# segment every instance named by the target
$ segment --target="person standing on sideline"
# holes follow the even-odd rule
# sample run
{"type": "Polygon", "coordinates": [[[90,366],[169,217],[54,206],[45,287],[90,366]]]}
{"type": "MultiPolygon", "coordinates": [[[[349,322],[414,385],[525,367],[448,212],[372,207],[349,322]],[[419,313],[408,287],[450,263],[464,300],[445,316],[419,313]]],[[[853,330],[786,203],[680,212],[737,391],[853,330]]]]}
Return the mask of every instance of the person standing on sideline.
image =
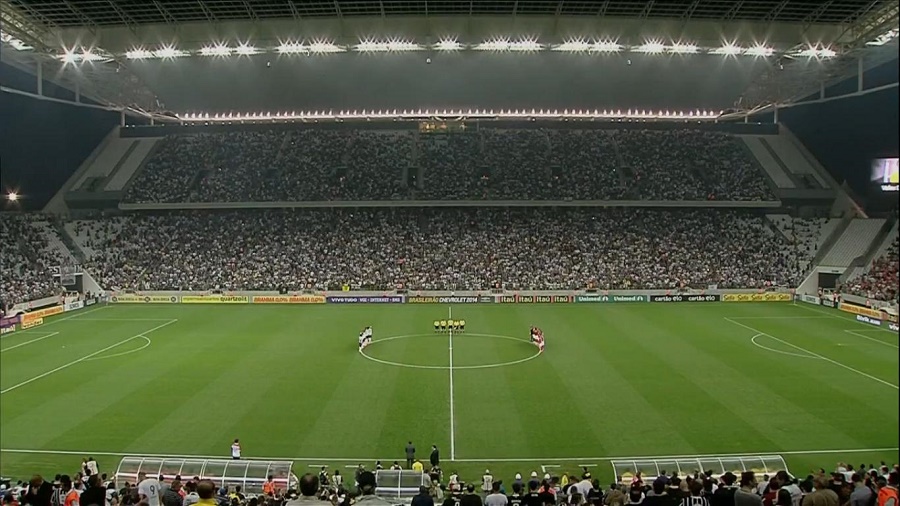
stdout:
{"type": "Polygon", "coordinates": [[[419,494],[413,497],[411,502],[411,506],[435,506],[434,500],[430,492],[429,488],[424,486],[420,486],[419,490],[419,494]]]}
{"type": "Polygon", "coordinates": [[[430,463],[432,468],[439,467],[440,462],[440,458],[439,451],[436,445],[432,445],[430,457],[430,463]]]}
{"type": "Polygon", "coordinates": [[[231,447],[231,451],[232,459],[237,460],[241,459],[241,447],[238,438],[235,438],[231,447]]]}
{"type": "Polygon", "coordinates": [[[491,493],[485,498],[484,503],[485,506],[508,506],[509,502],[507,496],[500,492],[500,482],[493,482],[491,493]]]}
{"type": "Polygon", "coordinates": [[[407,469],[411,469],[415,458],[415,447],[411,441],[409,441],[405,449],[406,460],[407,464],[407,469]]]}

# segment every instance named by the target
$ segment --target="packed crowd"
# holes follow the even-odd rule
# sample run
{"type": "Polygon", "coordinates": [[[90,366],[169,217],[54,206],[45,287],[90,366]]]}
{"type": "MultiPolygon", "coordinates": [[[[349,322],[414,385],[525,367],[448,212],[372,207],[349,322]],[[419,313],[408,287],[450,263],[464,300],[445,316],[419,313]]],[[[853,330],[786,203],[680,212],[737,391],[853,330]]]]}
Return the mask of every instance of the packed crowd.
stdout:
{"type": "Polygon", "coordinates": [[[761,288],[769,286],[795,286],[798,274],[794,254],[783,236],[774,234],[762,216],[734,211],[569,208],[505,209],[494,208],[432,209],[374,208],[365,210],[317,209],[172,212],[158,215],[138,215],[116,218],[116,226],[88,225],[98,231],[87,268],[106,289],[169,290],[265,290],[340,289],[347,284],[354,289],[392,290],[401,287],[413,290],[561,289],[576,290],[592,286],[599,289],[702,288],[761,288]]]}
{"type": "Polygon", "coordinates": [[[417,506],[599,506],[897,506],[900,469],[884,465],[854,468],[840,462],[831,474],[821,469],[800,479],[780,470],[770,476],[746,471],[737,476],[730,471],[715,477],[711,471],[697,471],[684,476],[663,471],[657,476],[643,477],[640,471],[629,477],[620,477],[607,488],[585,468],[581,474],[540,475],[534,470],[527,478],[517,473],[509,483],[494,477],[488,469],[477,481],[467,483],[454,471],[447,475],[434,465],[427,473],[431,486],[421,486],[411,501],[401,501],[391,494],[379,494],[377,474],[360,465],[352,478],[345,482],[339,471],[330,474],[326,466],[317,474],[308,473],[299,478],[296,488],[283,490],[269,477],[258,495],[245,494],[240,485],[230,487],[205,479],[176,476],[170,480],[141,473],[135,483],[117,483],[96,472],[80,471],[73,476],[57,475],[51,484],[38,475],[0,492],[0,506],[309,506],[313,504],[388,506],[407,502],[417,506]]]}
{"type": "Polygon", "coordinates": [[[59,293],[58,283],[53,280],[50,268],[60,263],[60,259],[55,256],[48,243],[47,236],[38,225],[43,218],[39,215],[33,215],[17,213],[1,213],[0,218],[0,238],[3,238],[3,245],[0,249],[0,309],[17,303],[54,295],[59,293]]]}
{"type": "Polygon", "coordinates": [[[410,131],[304,129],[300,130],[237,130],[232,132],[169,135],[130,186],[125,199],[131,202],[187,202],[382,200],[405,199],[478,200],[770,200],[774,198],[756,161],[736,137],[721,133],[692,130],[648,130],[488,129],[445,135],[418,134],[410,131]]]}
{"type": "Polygon", "coordinates": [[[900,253],[900,241],[897,236],[884,255],[874,261],[868,271],[857,278],[849,280],[843,287],[843,291],[855,295],[882,301],[900,302],[900,293],[898,293],[898,284],[900,284],[900,271],[900,253]]]}

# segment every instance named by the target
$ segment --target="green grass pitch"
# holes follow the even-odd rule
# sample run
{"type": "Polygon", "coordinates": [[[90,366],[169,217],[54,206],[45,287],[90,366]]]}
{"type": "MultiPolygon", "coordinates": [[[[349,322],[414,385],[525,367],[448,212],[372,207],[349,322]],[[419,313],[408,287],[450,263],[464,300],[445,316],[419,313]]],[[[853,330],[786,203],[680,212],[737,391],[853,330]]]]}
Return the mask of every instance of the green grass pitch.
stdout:
{"type": "Polygon", "coordinates": [[[335,468],[403,459],[403,446],[411,439],[426,462],[431,443],[440,446],[444,470],[458,470],[463,478],[473,480],[486,469],[507,480],[516,472],[575,470],[587,463],[607,482],[613,477],[608,457],[782,453],[796,475],[846,459],[854,464],[898,461],[898,334],[868,326],[830,310],[787,303],[456,305],[452,316],[467,320],[466,334],[453,334],[451,370],[450,336],[433,332],[432,321],[447,316],[447,305],[268,306],[256,305],[126,305],[92,308],[47,320],[43,326],[2,337],[0,352],[0,474],[14,477],[75,471],[82,457],[93,456],[111,473],[121,454],[201,455],[228,458],[231,439],[240,438],[246,457],[292,459],[298,474],[323,463],[335,468]],[[540,357],[526,335],[531,324],[544,328],[548,349],[540,357]],[[366,325],[373,325],[375,342],[360,355],[356,334],[366,325]]]}

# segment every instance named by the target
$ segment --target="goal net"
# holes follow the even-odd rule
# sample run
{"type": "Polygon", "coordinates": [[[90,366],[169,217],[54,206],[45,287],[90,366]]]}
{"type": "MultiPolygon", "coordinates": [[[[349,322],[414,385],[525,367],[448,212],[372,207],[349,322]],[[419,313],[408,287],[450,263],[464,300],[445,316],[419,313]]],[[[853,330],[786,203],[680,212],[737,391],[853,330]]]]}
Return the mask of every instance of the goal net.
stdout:
{"type": "Polygon", "coordinates": [[[683,478],[689,475],[711,471],[713,477],[717,478],[729,471],[738,476],[745,471],[752,471],[758,474],[773,474],[779,471],[787,471],[790,475],[782,455],[749,455],[747,456],[712,456],[659,459],[611,460],[617,480],[623,483],[630,483],[636,472],[640,472],[644,482],[651,481],[665,472],[669,477],[674,473],[683,478]]]}
{"type": "Polygon", "coordinates": [[[430,486],[430,479],[428,475],[422,471],[404,470],[377,470],[376,475],[377,495],[383,497],[394,497],[398,498],[415,496],[419,491],[420,486],[430,486]]]}

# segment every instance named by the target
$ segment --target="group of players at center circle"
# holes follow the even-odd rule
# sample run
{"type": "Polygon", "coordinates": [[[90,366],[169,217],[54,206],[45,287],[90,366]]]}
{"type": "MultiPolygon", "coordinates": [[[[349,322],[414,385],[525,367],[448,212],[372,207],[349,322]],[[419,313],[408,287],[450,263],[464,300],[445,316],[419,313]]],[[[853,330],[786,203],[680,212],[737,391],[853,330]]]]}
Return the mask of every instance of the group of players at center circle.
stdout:
{"type": "MultiPolygon", "coordinates": [[[[435,332],[443,333],[444,332],[465,332],[465,328],[466,324],[465,320],[435,320],[433,323],[435,332]]],[[[532,326],[530,332],[530,342],[538,347],[542,353],[545,348],[545,342],[543,332],[539,327],[532,326]]],[[[359,350],[361,351],[367,346],[372,343],[373,331],[371,326],[366,326],[359,335],[359,350]]]]}

